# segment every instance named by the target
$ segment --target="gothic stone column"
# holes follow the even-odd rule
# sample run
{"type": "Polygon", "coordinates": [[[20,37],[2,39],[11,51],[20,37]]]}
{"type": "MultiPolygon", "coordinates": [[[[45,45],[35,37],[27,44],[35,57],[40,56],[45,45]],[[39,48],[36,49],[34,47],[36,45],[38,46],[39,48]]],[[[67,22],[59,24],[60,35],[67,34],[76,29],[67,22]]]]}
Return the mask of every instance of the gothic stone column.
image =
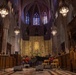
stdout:
{"type": "Polygon", "coordinates": [[[19,45],[19,34],[15,34],[15,52],[19,52],[18,53],[20,52],[19,45]]]}
{"type": "Polygon", "coordinates": [[[7,43],[8,33],[9,23],[9,19],[10,18],[7,17],[3,18],[3,25],[4,23],[3,28],[3,35],[2,48],[2,53],[5,54],[6,54],[7,48],[7,43]]]}
{"type": "Polygon", "coordinates": [[[65,17],[63,17],[63,25],[65,32],[65,52],[68,53],[69,53],[68,44],[68,39],[67,26],[67,16],[65,17]]]}

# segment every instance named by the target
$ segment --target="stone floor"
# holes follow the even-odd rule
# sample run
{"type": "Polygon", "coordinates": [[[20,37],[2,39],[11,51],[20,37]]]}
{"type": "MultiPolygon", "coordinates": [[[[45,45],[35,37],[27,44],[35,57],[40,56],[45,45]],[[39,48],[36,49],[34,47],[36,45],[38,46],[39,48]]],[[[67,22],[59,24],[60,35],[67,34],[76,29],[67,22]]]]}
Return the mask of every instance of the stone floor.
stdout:
{"type": "Polygon", "coordinates": [[[75,73],[68,71],[64,71],[60,69],[61,70],[57,69],[45,69],[42,71],[36,71],[35,68],[24,68],[23,71],[18,71],[14,72],[13,69],[14,68],[11,68],[7,69],[0,71],[0,75],[76,75],[76,73],[75,73]]]}

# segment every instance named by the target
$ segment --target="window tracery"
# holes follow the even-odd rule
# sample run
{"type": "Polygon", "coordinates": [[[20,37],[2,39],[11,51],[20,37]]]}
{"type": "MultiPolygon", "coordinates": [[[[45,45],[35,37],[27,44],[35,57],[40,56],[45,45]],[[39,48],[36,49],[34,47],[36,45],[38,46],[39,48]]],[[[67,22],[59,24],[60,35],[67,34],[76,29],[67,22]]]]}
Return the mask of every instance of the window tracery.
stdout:
{"type": "Polygon", "coordinates": [[[35,13],[33,17],[33,25],[40,25],[40,17],[38,13],[35,13]]]}
{"type": "Polygon", "coordinates": [[[47,14],[48,13],[44,12],[41,14],[43,15],[42,20],[43,24],[47,24],[48,22],[47,14]]]}
{"type": "Polygon", "coordinates": [[[30,20],[29,13],[26,13],[25,20],[26,24],[29,24],[30,20]]]}

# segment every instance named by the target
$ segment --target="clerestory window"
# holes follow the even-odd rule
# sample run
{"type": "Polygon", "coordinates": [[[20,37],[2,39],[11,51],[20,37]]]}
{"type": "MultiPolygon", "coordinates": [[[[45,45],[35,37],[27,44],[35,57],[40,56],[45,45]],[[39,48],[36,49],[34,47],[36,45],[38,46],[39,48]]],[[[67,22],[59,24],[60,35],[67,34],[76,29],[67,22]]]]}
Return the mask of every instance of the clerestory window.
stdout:
{"type": "Polygon", "coordinates": [[[35,13],[33,17],[33,25],[40,25],[40,17],[38,13],[35,13]]]}

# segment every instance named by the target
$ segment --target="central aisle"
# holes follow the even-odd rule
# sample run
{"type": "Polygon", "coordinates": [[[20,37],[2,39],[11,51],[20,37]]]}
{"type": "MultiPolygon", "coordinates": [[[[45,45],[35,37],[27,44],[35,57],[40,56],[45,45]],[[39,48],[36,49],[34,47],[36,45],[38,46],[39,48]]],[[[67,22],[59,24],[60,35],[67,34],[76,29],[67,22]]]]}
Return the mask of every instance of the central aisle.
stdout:
{"type": "Polygon", "coordinates": [[[13,69],[8,69],[4,70],[7,71],[2,73],[2,74],[1,73],[0,71],[0,75],[70,75],[76,75],[76,73],[71,72],[67,71],[66,71],[55,69],[50,70],[52,69],[45,69],[42,71],[36,71],[35,68],[24,68],[23,71],[18,71],[14,72],[13,69]]]}

